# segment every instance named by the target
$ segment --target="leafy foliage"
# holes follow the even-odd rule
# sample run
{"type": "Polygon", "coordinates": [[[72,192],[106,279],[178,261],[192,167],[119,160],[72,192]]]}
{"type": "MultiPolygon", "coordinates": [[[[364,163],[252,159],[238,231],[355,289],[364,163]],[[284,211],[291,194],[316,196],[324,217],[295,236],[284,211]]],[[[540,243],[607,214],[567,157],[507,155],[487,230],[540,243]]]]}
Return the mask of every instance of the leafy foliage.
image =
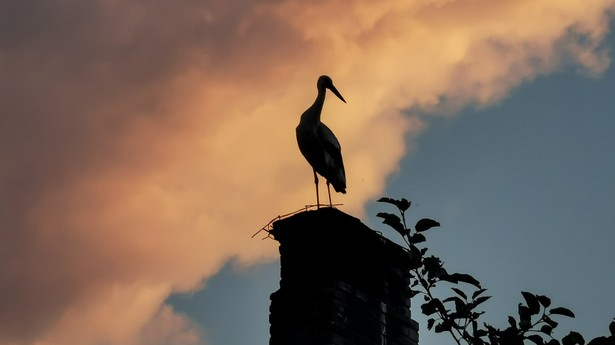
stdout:
{"type": "MultiPolygon", "coordinates": [[[[415,225],[414,229],[407,227],[405,213],[411,206],[411,202],[403,198],[399,200],[383,197],[377,201],[396,206],[399,215],[388,213],[378,213],[377,216],[383,218],[383,222],[398,232],[406,242],[410,261],[411,289],[411,297],[423,295],[422,313],[428,317],[427,328],[437,333],[449,332],[457,344],[480,345],[522,345],[526,344],[545,345],[585,345],[584,337],[577,332],[572,331],[560,340],[553,337],[552,332],[559,324],[551,317],[576,317],[572,311],[563,307],[552,307],[550,298],[524,291],[521,292],[525,303],[518,303],[517,316],[508,316],[508,327],[502,330],[485,323],[479,323],[479,318],[485,313],[477,309],[492,296],[483,295],[486,291],[477,279],[468,274],[447,272],[441,259],[432,255],[426,256],[428,248],[418,248],[417,244],[426,242],[427,238],[423,233],[441,225],[437,221],[428,218],[420,219],[415,225]],[[451,287],[452,295],[444,298],[434,297],[434,288],[441,283],[460,285],[451,287]]],[[[587,345],[615,345],[615,320],[609,326],[610,335],[595,338],[587,343],[587,345]]]]}

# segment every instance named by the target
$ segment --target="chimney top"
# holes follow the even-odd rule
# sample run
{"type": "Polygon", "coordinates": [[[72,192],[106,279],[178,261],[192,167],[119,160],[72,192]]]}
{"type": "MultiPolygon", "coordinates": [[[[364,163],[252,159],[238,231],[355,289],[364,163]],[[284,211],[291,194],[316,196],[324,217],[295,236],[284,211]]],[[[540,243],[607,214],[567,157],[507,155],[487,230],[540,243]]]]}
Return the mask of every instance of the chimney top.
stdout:
{"type": "Polygon", "coordinates": [[[280,243],[281,265],[280,289],[271,295],[270,330],[271,334],[270,345],[284,345],[299,344],[310,345],[333,344],[373,345],[382,344],[417,345],[418,339],[418,326],[410,314],[409,260],[407,251],[366,226],[358,219],[333,208],[324,208],[314,211],[306,211],[275,222],[270,233],[280,243]]]}

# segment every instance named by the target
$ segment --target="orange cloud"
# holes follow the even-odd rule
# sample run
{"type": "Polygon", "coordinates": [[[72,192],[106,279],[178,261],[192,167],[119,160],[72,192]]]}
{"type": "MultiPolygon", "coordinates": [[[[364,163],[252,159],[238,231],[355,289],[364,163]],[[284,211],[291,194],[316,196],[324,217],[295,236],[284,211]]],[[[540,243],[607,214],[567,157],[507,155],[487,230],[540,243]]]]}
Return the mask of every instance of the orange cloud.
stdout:
{"type": "Polygon", "coordinates": [[[407,149],[404,139],[424,129],[424,120],[411,114],[445,109],[450,111],[469,103],[487,105],[497,101],[518,84],[571,63],[598,75],[611,61],[601,43],[607,32],[614,1],[515,0],[323,1],[270,0],[266,1],[187,1],[162,3],[106,1],[78,3],[57,0],[53,6],[26,1],[0,7],[0,72],[0,102],[2,126],[0,137],[0,213],[0,342],[4,344],[151,344],[151,339],[163,339],[166,344],[184,345],[202,342],[197,326],[162,303],[171,292],[196,289],[232,256],[247,264],[275,259],[277,251],[273,241],[254,241],[249,236],[272,217],[314,202],[312,172],[296,147],[294,132],[300,114],[314,101],[316,77],[329,73],[349,104],[327,97],[323,118],[341,140],[348,174],[348,194],[333,196],[346,212],[361,215],[363,203],[378,196],[407,149]]]}

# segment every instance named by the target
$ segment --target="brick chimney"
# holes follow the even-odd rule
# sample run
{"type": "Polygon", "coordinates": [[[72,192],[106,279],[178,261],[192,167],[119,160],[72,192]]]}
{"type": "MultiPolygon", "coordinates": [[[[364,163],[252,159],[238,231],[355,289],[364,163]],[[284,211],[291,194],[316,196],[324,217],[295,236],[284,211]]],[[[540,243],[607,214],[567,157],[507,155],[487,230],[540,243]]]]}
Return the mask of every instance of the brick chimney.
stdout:
{"type": "Polygon", "coordinates": [[[407,251],[369,228],[357,219],[333,208],[323,208],[316,211],[306,211],[274,223],[270,234],[280,243],[281,265],[281,276],[280,289],[271,295],[270,318],[270,345],[418,345],[418,324],[411,318],[407,251]]]}

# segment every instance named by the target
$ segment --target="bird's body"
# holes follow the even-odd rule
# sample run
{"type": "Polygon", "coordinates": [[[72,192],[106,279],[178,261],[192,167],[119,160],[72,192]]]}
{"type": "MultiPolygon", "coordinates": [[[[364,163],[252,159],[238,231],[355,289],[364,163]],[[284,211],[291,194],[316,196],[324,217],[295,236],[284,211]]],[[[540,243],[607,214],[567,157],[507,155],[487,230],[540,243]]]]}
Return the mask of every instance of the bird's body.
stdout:
{"type": "MultiPolygon", "coordinates": [[[[326,93],[326,88],[330,90],[343,101],[346,102],[337,90],[328,76],[321,76],[318,80],[317,86],[318,90],[318,94],[314,102],[301,116],[300,122],[296,129],[297,140],[300,151],[314,170],[317,198],[317,203],[319,206],[318,181],[317,173],[322,176],[327,180],[327,185],[332,184],[336,192],[346,193],[346,180],[344,167],[341,152],[341,146],[334,134],[320,119],[326,93]]],[[[330,190],[329,192],[329,201],[331,206],[330,190]]]]}

